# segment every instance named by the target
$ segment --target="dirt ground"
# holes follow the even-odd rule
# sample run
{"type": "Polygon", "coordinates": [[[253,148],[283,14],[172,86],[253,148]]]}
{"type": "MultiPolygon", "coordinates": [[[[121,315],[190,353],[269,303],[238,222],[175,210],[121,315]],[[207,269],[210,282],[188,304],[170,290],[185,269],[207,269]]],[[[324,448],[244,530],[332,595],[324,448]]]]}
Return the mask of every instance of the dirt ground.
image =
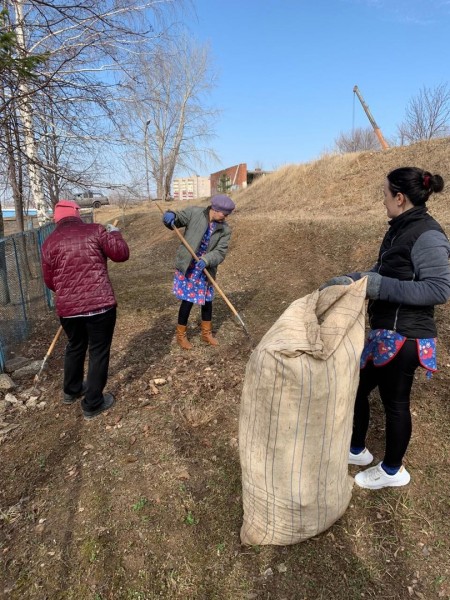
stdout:
{"type": "MultiPolygon", "coordinates": [[[[119,215],[124,237],[129,241],[132,256],[127,264],[110,264],[110,274],[120,303],[107,387],[118,399],[111,411],[89,422],[83,420],[79,404],[66,407],[60,403],[64,344],[59,341],[41,383],[46,409],[8,413],[7,420],[20,425],[3,441],[0,481],[0,596],[13,600],[146,600],[157,599],[209,600],[424,599],[450,599],[449,487],[450,469],[449,452],[450,306],[437,307],[439,372],[427,381],[423,370],[417,373],[413,394],[413,436],[405,463],[413,478],[408,487],[371,492],[354,487],[352,501],[344,516],[323,534],[294,546],[241,547],[242,502],[238,448],[238,424],[240,396],[251,344],[221,298],[214,302],[214,328],[221,346],[213,349],[200,343],[197,310],[193,310],[189,335],[195,349],[184,353],[173,341],[178,303],[171,293],[174,254],[178,243],[175,235],[161,225],[160,214],[154,205],[129,208],[124,214],[112,206],[96,212],[99,221],[110,222],[119,215]]],[[[292,301],[307,294],[331,276],[372,266],[386,223],[381,190],[385,173],[402,164],[416,164],[441,173],[450,183],[448,160],[450,141],[444,140],[432,144],[342,157],[326,157],[312,164],[287,167],[235,196],[238,209],[229,221],[234,231],[230,251],[219,271],[219,282],[257,342],[292,301]]],[[[53,315],[35,325],[35,332],[19,353],[37,359],[43,357],[59,323],[53,315]]],[[[384,430],[378,395],[374,395],[369,447],[378,459],[382,459],[384,430]]],[[[430,210],[450,233],[450,197],[447,191],[430,203],[430,210]]],[[[31,380],[19,384],[29,388],[31,380]]]]}

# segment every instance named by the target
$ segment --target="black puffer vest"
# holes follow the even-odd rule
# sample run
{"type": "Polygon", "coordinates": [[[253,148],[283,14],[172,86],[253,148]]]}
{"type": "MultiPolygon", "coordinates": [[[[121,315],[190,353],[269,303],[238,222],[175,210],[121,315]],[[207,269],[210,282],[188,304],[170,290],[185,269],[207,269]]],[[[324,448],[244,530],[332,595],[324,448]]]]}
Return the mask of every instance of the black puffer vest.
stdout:
{"type": "MultiPolygon", "coordinates": [[[[428,214],[426,206],[420,206],[407,211],[389,222],[390,227],[385,236],[380,248],[378,260],[378,272],[383,276],[394,278],[404,281],[414,280],[415,276],[414,269],[411,259],[411,251],[418,238],[426,231],[434,230],[444,233],[439,224],[428,214]]],[[[400,304],[379,300],[369,301],[368,309],[370,329],[384,329],[393,330],[409,338],[429,338],[436,337],[437,333],[434,317],[434,306],[413,306],[405,304],[400,304]]]]}

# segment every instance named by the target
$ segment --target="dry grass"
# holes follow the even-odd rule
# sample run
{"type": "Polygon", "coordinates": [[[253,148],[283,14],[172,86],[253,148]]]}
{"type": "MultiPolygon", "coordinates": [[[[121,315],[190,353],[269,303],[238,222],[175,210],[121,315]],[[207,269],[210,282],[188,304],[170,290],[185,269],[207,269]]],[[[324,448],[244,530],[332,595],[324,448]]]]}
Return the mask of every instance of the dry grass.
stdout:
{"type": "MultiPolygon", "coordinates": [[[[344,218],[349,216],[365,218],[369,215],[382,218],[383,212],[380,206],[382,199],[382,188],[385,175],[391,170],[403,166],[418,166],[440,174],[448,181],[450,177],[449,157],[450,153],[450,138],[432,141],[432,152],[428,151],[431,143],[425,142],[402,148],[392,148],[386,151],[326,156],[315,162],[299,165],[287,166],[264,178],[256,181],[251,187],[234,195],[241,214],[256,213],[265,215],[280,211],[287,217],[296,218],[321,217],[328,218],[344,218]]],[[[449,220],[450,202],[450,185],[439,196],[439,208],[434,207],[437,202],[430,202],[431,208],[441,219],[443,215],[449,220]]]]}
{"type": "MultiPolygon", "coordinates": [[[[161,215],[152,202],[127,208],[105,207],[95,213],[104,224],[118,218],[132,251],[128,265],[111,265],[110,271],[119,301],[119,317],[113,345],[108,387],[119,399],[111,413],[85,424],[78,406],[62,407],[59,403],[64,347],[57,346],[43,381],[48,408],[40,413],[9,414],[7,419],[21,423],[2,444],[3,461],[0,477],[0,593],[12,600],[238,600],[390,600],[450,598],[450,566],[448,481],[450,476],[450,407],[448,400],[450,365],[450,307],[440,307],[436,312],[441,337],[439,350],[440,370],[429,383],[419,372],[413,394],[414,431],[406,462],[414,480],[407,489],[373,492],[355,489],[349,509],[340,521],[322,535],[291,547],[240,547],[239,536],[242,514],[237,434],[241,388],[251,347],[223,302],[215,301],[214,326],[221,346],[209,349],[201,343],[194,310],[189,335],[195,350],[186,354],[172,343],[178,304],[171,295],[173,256],[179,241],[161,225],[161,215]],[[155,391],[154,378],[168,381],[155,391]]],[[[234,232],[229,255],[219,271],[220,282],[256,340],[260,338],[292,301],[308,293],[330,276],[372,265],[386,222],[380,190],[387,170],[410,163],[439,172],[450,184],[449,139],[435,142],[380,152],[324,157],[314,163],[286,167],[234,195],[238,209],[229,220],[234,232]]],[[[369,444],[376,457],[383,456],[383,417],[375,395],[369,444]]],[[[43,357],[56,322],[50,318],[47,328],[38,330],[23,352],[33,358],[43,357]]],[[[431,210],[450,231],[449,190],[430,201],[431,210]]]]}

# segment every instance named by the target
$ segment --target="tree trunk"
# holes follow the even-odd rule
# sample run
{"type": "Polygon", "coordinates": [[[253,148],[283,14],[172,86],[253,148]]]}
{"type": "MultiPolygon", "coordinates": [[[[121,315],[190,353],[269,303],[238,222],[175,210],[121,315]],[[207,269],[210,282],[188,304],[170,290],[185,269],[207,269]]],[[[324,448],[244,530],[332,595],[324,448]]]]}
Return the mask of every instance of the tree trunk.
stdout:
{"type": "Polygon", "coordinates": [[[171,199],[171,185],[172,177],[166,175],[165,179],[165,183],[164,200],[168,201],[169,200],[171,199]]]}
{"type": "Polygon", "coordinates": [[[4,237],[4,224],[2,208],[0,203],[0,305],[7,305],[10,301],[9,289],[8,285],[7,274],[6,253],[5,242],[1,241],[4,237]]]}
{"type": "MultiPolygon", "coordinates": [[[[40,225],[44,224],[47,220],[42,178],[34,132],[32,105],[30,101],[30,91],[28,83],[25,79],[21,78],[19,82],[19,88],[22,98],[18,106],[18,111],[23,125],[24,143],[24,152],[28,161],[28,171],[31,190],[37,212],[38,220],[40,225]]],[[[17,24],[16,34],[19,46],[26,54],[22,0],[16,0],[14,7],[17,24]]]]}
{"type": "Polygon", "coordinates": [[[18,166],[10,132],[7,124],[5,124],[4,133],[5,131],[5,140],[7,149],[8,165],[8,177],[11,187],[14,201],[16,224],[19,231],[24,231],[23,203],[22,190],[20,189],[18,173],[18,166]]]}

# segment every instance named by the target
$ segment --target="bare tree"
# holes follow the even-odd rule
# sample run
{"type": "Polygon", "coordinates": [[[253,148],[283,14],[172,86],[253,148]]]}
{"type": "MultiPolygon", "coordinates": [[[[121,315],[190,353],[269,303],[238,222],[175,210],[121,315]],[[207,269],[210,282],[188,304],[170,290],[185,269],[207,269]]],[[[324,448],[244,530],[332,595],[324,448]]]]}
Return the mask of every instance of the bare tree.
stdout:
{"type": "Polygon", "coordinates": [[[140,56],[131,75],[123,85],[127,92],[127,119],[123,126],[124,136],[130,142],[133,138],[136,148],[135,160],[140,160],[142,165],[148,160],[149,171],[156,185],[156,196],[161,199],[169,199],[172,180],[176,168],[191,168],[202,165],[205,157],[215,157],[214,152],[206,145],[213,136],[213,126],[218,112],[207,105],[207,96],[214,84],[214,78],[209,65],[209,51],[207,47],[197,47],[185,38],[164,48],[160,48],[150,57],[140,56]],[[144,160],[142,160],[142,141],[144,145],[144,160]]]}
{"type": "MultiPolygon", "coordinates": [[[[105,127],[97,127],[93,136],[92,124],[105,123],[105,118],[113,122],[114,118],[107,101],[112,98],[115,84],[114,74],[127,66],[130,55],[145,48],[157,35],[147,17],[161,12],[163,5],[173,5],[182,0],[143,0],[139,3],[128,0],[81,0],[69,3],[65,0],[2,0],[8,12],[9,23],[17,42],[13,49],[19,57],[45,56],[45,62],[35,63],[36,71],[33,78],[27,77],[9,61],[11,76],[5,89],[5,103],[14,102],[16,114],[19,118],[21,143],[20,150],[26,157],[28,181],[38,213],[43,221],[47,200],[55,201],[62,183],[54,179],[69,176],[71,170],[68,165],[62,170],[60,160],[67,155],[61,152],[60,144],[71,138],[73,148],[74,140],[89,139],[92,146],[94,140],[105,142],[105,127]],[[45,170],[52,175],[42,175],[45,170]]],[[[86,144],[82,153],[77,155],[85,166],[89,160],[83,160],[88,154],[86,144]]]]}
{"type": "Polygon", "coordinates": [[[362,151],[379,150],[380,145],[377,137],[372,128],[356,128],[350,133],[341,133],[335,140],[335,150],[339,153],[345,154],[343,153],[362,151]]]}
{"type": "Polygon", "coordinates": [[[413,97],[409,102],[406,109],[405,119],[398,128],[398,134],[402,145],[406,143],[413,143],[422,140],[427,140],[439,137],[444,137],[450,134],[450,90],[447,84],[442,83],[434,88],[428,88],[424,86],[419,92],[417,96],[413,97]]]}

